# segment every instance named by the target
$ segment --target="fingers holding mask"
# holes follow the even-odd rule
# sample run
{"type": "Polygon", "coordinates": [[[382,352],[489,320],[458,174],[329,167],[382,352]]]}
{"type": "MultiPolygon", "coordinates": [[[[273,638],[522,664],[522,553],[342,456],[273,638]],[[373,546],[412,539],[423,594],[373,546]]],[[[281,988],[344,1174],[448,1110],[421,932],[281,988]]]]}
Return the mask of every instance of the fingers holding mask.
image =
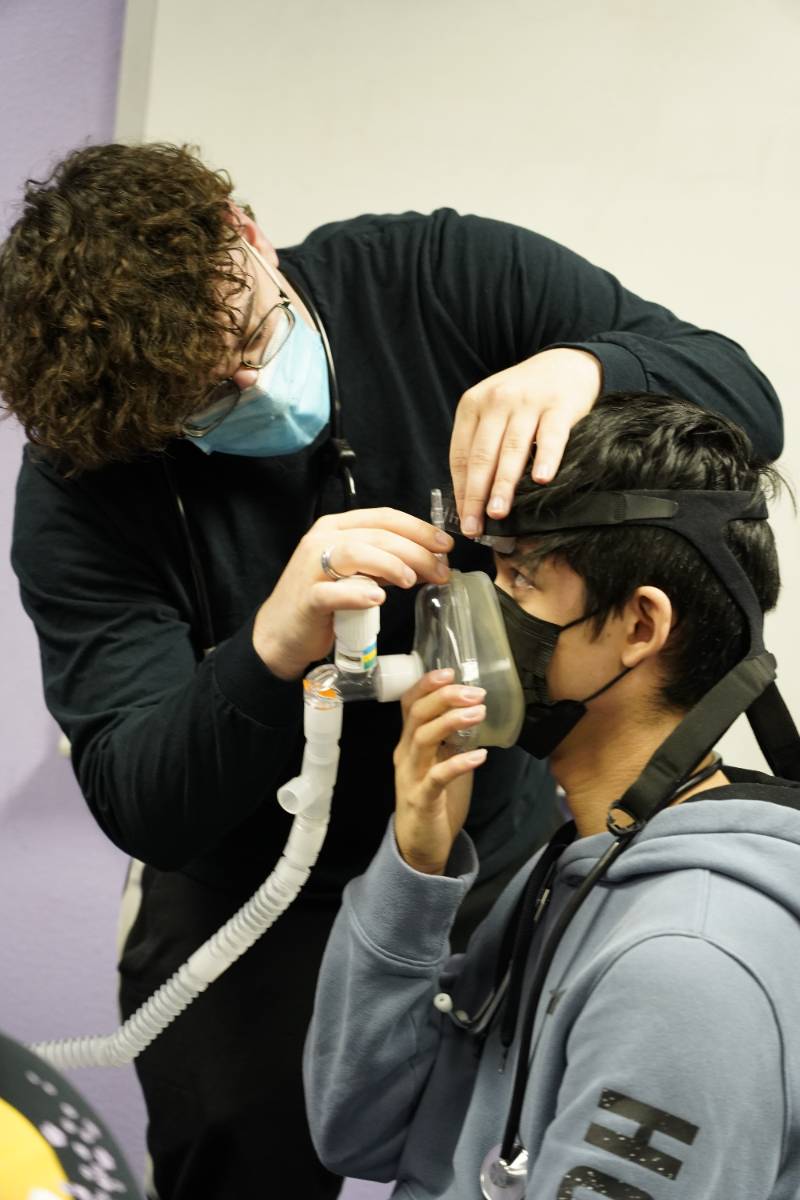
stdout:
{"type": "MultiPolygon", "coordinates": [[[[365,575],[384,583],[406,588],[414,586],[419,581],[444,582],[448,575],[447,565],[436,557],[436,553],[408,537],[388,530],[371,528],[339,529],[330,531],[331,541],[323,547],[319,554],[322,571],[330,579],[340,579],[355,575],[365,575]]],[[[316,554],[326,535],[324,531],[316,536],[312,556],[316,554]]]]}
{"type": "Polygon", "coordinates": [[[361,541],[380,546],[395,554],[415,570],[422,580],[437,582],[439,559],[435,556],[452,551],[453,540],[448,534],[426,521],[390,507],[373,509],[355,510],[319,519],[306,535],[306,539],[315,538],[319,541],[361,541]]]}
{"type": "Polygon", "coordinates": [[[486,718],[485,689],[452,683],[439,683],[443,677],[452,679],[453,671],[431,672],[417,687],[419,691],[404,712],[404,735],[407,739],[408,755],[420,770],[425,770],[438,756],[442,745],[456,731],[473,727],[486,718]]]}
{"type": "Polygon", "coordinates": [[[472,773],[487,757],[484,749],[459,753],[443,743],[455,730],[473,727],[485,717],[482,689],[466,688],[452,682],[453,671],[438,671],[425,676],[403,699],[404,722],[403,733],[394,755],[396,796],[395,835],[400,854],[409,865],[426,873],[440,873],[444,870],[455,839],[463,825],[469,806],[472,773]]]}
{"type": "Polygon", "coordinates": [[[429,523],[391,508],[355,511],[320,518],[302,538],[274,588],[256,615],[252,639],[254,648],[267,667],[281,679],[293,679],[301,675],[310,662],[326,657],[333,645],[333,613],[337,610],[366,608],[383,602],[386,594],[379,583],[409,588],[420,580],[443,582],[447,577],[447,566],[436,556],[452,548],[452,539],[429,523]]]}

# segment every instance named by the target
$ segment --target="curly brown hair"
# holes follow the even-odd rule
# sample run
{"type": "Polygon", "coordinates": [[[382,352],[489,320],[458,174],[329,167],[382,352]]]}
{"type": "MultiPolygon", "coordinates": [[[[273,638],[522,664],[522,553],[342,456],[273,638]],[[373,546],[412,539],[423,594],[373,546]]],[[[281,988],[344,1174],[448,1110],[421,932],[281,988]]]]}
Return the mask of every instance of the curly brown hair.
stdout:
{"type": "Polygon", "coordinates": [[[44,182],[27,181],[22,212],[0,252],[0,388],[6,408],[20,420],[30,440],[68,463],[72,471],[90,469],[162,449],[197,403],[226,353],[225,334],[242,334],[233,299],[249,282],[243,256],[237,252],[239,234],[228,218],[232,184],[226,173],[205,167],[190,147],[165,144],[129,145],[111,144],[87,147],[71,153],[44,182]]]}

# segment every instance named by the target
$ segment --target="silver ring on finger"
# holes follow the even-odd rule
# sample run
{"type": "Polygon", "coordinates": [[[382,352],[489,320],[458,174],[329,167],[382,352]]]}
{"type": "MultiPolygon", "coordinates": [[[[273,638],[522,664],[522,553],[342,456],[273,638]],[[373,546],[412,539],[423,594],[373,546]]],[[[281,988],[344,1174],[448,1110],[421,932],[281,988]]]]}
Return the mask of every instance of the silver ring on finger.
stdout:
{"type": "Polygon", "coordinates": [[[332,566],[331,559],[335,546],[329,546],[322,551],[320,560],[322,569],[325,575],[333,581],[337,581],[349,577],[340,573],[332,566]]]}

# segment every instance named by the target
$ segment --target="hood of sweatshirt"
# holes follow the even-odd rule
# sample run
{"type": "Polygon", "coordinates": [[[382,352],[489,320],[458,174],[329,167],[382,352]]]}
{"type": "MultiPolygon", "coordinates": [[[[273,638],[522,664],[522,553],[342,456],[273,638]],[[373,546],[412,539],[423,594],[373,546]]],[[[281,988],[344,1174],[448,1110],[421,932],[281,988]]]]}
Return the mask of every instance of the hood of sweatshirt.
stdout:
{"type": "MultiPolygon", "coordinates": [[[[619,885],[642,877],[703,868],[736,880],[768,896],[800,919],[800,783],[780,780],[763,774],[725,767],[731,784],[704,792],[655,816],[614,863],[603,880],[609,886],[619,885]]],[[[603,833],[580,839],[567,848],[558,864],[561,881],[577,887],[612,842],[611,834],[603,833]]]]}

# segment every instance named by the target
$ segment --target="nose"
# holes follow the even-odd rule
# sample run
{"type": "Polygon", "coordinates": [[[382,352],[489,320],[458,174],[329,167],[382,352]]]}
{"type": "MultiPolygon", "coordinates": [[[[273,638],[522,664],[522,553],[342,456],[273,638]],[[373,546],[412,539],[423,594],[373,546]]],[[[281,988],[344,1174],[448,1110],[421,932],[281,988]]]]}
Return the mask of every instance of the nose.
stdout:
{"type": "Polygon", "coordinates": [[[232,379],[241,392],[254,384],[258,377],[258,370],[242,365],[232,374],[232,379]]]}

